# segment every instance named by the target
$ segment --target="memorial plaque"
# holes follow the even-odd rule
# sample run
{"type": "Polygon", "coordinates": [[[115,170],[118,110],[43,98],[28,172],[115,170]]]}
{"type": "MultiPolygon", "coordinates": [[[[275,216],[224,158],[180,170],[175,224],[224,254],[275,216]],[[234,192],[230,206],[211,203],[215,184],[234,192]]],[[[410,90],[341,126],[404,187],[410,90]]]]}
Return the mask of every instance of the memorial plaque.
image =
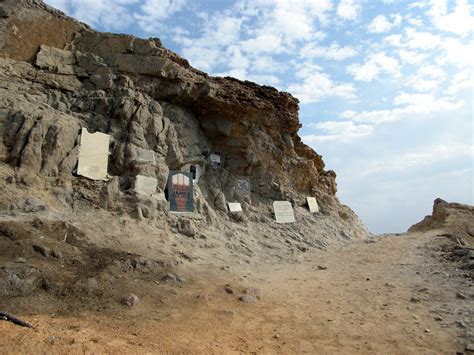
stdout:
{"type": "Polygon", "coordinates": [[[152,195],[156,193],[157,183],[157,179],[152,177],[142,176],[144,175],[137,175],[135,178],[135,184],[134,188],[135,192],[141,195],[151,196],[152,195]]]}
{"type": "Polygon", "coordinates": [[[137,150],[137,157],[136,159],[138,163],[142,163],[147,164],[145,163],[155,164],[155,155],[153,150],[150,150],[139,148],[137,150]]]}
{"type": "Polygon", "coordinates": [[[109,148],[110,136],[99,132],[92,134],[88,133],[87,128],[82,128],[81,133],[77,174],[94,180],[107,180],[109,148]]]}
{"type": "Polygon", "coordinates": [[[236,179],[235,190],[235,194],[236,196],[241,197],[250,196],[251,187],[250,186],[250,181],[247,179],[238,179],[237,181],[236,179]]]}
{"type": "Polygon", "coordinates": [[[309,209],[311,213],[315,213],[319,212],[319,207],[316,198],[312,197],[307,197],[307,202],[309,209]]]}
{"type": "Polygon", "coordinates": [[[236,202],[229,202],[228,205],[229,212],[233,213],[242,212],[242,208],[240,203],[236,202]]]}
{"type": "Polygon", "coordinates": [[[169,173],[168,184],[168,198],[170,205],[170,211],[175,212],[193,212],[193,181],[191,173],[180,172],[176,171],[172,171],[169,173]]]}
{"type": "Polygon", "coordinates": [[[273,206],[275,217],[277,223],[294,223],[295,219],[293,209],[291,203],[287,201],[273,201],[273,206]]]}
{"type": "Polygon", "coordinates": [[[217,164],[221,164],[221,159],[220,155],[214,154],[210,154],[209,157],[210,162],[213,163],[217,164]]]}

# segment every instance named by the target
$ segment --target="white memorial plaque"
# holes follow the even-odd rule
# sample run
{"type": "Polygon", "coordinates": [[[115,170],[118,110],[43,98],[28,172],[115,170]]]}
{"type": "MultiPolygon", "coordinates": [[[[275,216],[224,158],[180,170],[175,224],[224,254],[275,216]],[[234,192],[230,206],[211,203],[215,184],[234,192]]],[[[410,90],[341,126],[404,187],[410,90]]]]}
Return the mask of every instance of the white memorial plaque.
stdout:
{"type": "Polygon", "coordinates": [[[294,223],[295,221],[294,212],[291,203],[287,201],[273,201],[273,206],[275,217],[277,223],[294,223]]]}
{"type": "Polygon", "coordinates": [[[319,207],[317,201],[315,197],[307,197],[307,202],[309,209],[311,213],[315,213],[319,212],[319,207]]]}
{"type": "Polygon", "coordinates": [[[214,154],[210,154],[209,157],[211,163],[221,164],[219,163],[221,163],[221,159],[220,155],[214,154]]]}
{"type": "Polygon", "coordinates": [[[93,134],[88,133],[87,128],[82,128],[78,161],[77,174],[94,180],[107,180],[109,148],[110,136],[106,134],[98,132],[93,134]]]}
{"type": "Polygon", "coordinates": [[[138,148],[137,151],[137,159],[136,159],[138,163],[148,163],[155,164],[155,158],[154,151],[140,148],[138,148]]]}
{"type": "Polygon", "coordinates": [[[135,192],[141,195],[151,196],[152,195],[156,193],[157,185],[157,179],[152,177],[142,176],[144,175],[137,175],[135,178],[135,184],[134,188],[135,192]]]}
{"type": "Polygon", "coordinates": [[[236,202],[229,202],[228,204],[228,208],[231,213],[233,213],[242,212],[242,208],[240,203],[236,202]]]}

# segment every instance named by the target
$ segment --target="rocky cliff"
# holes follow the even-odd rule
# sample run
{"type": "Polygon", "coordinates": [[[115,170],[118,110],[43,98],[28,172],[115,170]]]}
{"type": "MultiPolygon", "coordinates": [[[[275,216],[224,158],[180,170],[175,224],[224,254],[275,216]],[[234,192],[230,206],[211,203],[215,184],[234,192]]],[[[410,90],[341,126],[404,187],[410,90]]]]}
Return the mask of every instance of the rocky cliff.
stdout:
{"type": "Polygon", "coordinates": [[[423,220],[411,226],[408,230],[408,232],[424,232],[434,230],[440,230],[440,234],[442,232],[452,235],[455,241],[474,248],[474,206],[451,202],[450,203],[438,198],[434,201],[432,214],[425,216],[423,220]]]}
{"type": "Polygon", "coordinates": [[[90,242],[122,249],[136,247],[143,253],[153,254],[142,245],[138,246],[136,241],[161,243],[159,249],[162,254],[193,255],[201,248],[221,248],[223,257],[238,250],[249,261],[257,255],[270,256],[296,255],[313,247],[322,247],[332,242],[364,237],[369,233],[354,213],[336,199],[335,172],[325,170],[322,158],[299,138],[298,100],[291,95],[270,87],[231,78],[212,77],[191,67],[185,59],[163,47],[159,39],[142,39],[131,36],[97,32],[36,0],[2,0],[0,5],[0,167],[2,198],[1,203],[3,234],[9,234],[15,219],[21,218],[30,237],[39,232],[28,224],[39,218],[43,224],[65,222],[61,232],[74,230],[90,242]],[[109,181],[93,181],[74,174],[78,155],[81,128],[110,135],[109,181]],[[201,175],[194,189],[194,216],[170,215],[165,193],[169,170],[188,171],[191,166],[199,166],[201,175]],[[276,200],[289,200],[295,209],[297,223],[281,225],[274,223],[272,204],[276,200]],[[137,194],[135,186],[138,175],[157,179],[157,188],[153,197],[137,194]],[[236,193],[236,181],[242,178],[250,180],[251,194],[243,196],[236,193]],[[321,213],[311,215],[305,206],[306,196],[317,197],[321,213]],[[243,214],[228,215],[226,204],[229,200],[242,202],[243,214]],[[221,155],[221,164],[216,167],[208,159],[212,152],[221,155]],[[194,239],[184,241],[186,252],[180,251],[180,234],[194,239]],[[144,163],[140,157],[143,150],[153,155],[144,163]]]}

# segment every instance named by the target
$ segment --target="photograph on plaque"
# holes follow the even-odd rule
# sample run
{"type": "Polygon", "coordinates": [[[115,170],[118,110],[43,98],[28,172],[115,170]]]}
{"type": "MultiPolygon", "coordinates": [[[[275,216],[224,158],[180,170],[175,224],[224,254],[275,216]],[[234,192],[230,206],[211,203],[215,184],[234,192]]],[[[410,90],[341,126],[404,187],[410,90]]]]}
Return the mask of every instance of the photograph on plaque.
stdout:
{"type": "Polygon", "coordinates": [[[170,211],[177,212],[193,212],[193,181],[191,173],[187,173],[178,171],[170,171],[168,181],[168,198],[170,205],[170,211]]]}

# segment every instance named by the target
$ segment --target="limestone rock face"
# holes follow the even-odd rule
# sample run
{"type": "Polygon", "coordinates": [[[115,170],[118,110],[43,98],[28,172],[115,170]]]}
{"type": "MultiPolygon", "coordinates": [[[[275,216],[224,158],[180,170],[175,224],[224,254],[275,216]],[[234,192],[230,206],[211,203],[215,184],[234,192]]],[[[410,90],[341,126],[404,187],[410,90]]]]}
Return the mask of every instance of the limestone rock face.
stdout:
{"type": "Polygon", "coordinates": [[[0,2],[0,150],[0,163],[13,170],[15,182],[50,192],[68,208],[83,206],[70,201],[81,198],[108,210],[125,212],[143,218],[172,220],[163,201],[169,170],[190,171],[191,166],[199,166],[200,176],[194,198],[195,212],[203,216],[195,228],[217,227],[229,222],[226,212],[226,201],[241,201],[250,224],[270,220],[272,200],[287,200],[302,211],[306,196],[316,196],[326,219],[315,222],[313,217],[305,214],[304,231],[320,227],[321,235],[348,238],[365,236],[368,232],[353,212],[336,199],[336,173],[325,170],[321,156],[303,143],[297,133],[300,126],[298,118],[298,100],[288,93],[280,92],[273,88],[231,78],[212,77],[191,67],[187,61],[164,47],[158,39],[141,39],[131,36],[97,32],[49,7],[39,0],[5,0],[0,2]],[[74,175],[79,148],[79,134],[81,129],[108,134],[111,138],[108,173],[112,179],[100,186],[74,175]],[[133,191],[137,175],[157,180],[156,198],[140,196],[133,191]],[[248,197],[240,197],[235,194],[236,181],[247,178],[252,188],[248,197]],[[220,164],[211,163],[210,154],[220,155],[220,164]]]}
{"type": "Polygon", "coordinates": [[[457,203],[449,203],[439,198],[434,201],[433,207],[433,211],[431,215],[426,216],[423,220],[409,228],[407,232],[423,232],[436,229],[439,229],[449,233],[454,233],[454,236],[463,241],[472,247],[474,247],[474,206],[457,203]]]}

